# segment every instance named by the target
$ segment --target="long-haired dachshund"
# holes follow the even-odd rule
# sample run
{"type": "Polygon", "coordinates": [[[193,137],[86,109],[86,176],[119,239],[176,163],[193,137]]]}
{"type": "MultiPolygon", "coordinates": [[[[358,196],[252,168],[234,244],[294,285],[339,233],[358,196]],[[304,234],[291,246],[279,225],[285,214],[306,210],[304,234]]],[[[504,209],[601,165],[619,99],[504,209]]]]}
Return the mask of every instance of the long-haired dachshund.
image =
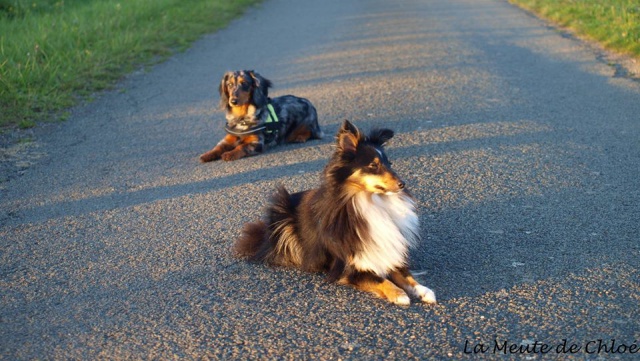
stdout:
{"type": "Polygon", "coordinates": [[[238,254],[251,260],[279,266],[293,266],[308,271],[327,271],[329,280],[354,286],[396,304],[405,305],[410,303],[409,294],[426,303],[436,303],[434,291],[416,282],[409,271],[407,262],[409,248],[419,241],[419,222],[414,201],[405,188],[405,184],[392,169],[382,145],[395,135],[391,129],[375,129],[365,136],[350,122],[345,121],[338,133],[336,150],[324,171],[323,178],[319,188],[292,194],[280,187],[270,202],[265,220],[246,224],[240,237],[236,242],[235,249],[238,254]]]}
{"type": "Polygon", "coordinates": [[[272,86],[272,82],[251,70],[225,72],[219,86],[220,105],[226,112],[226,135],[214,148],[200,156],[202,163],[221,159],[227,161],[236,160],[243,157],[259,154],[269,147],[286,142],[304,142],[309,139],[321,139],[323,135],[318,123],[316,110],[309,100],[291,95],[280,96],[272,99],[268,97],[268,88],[272,86]]]}

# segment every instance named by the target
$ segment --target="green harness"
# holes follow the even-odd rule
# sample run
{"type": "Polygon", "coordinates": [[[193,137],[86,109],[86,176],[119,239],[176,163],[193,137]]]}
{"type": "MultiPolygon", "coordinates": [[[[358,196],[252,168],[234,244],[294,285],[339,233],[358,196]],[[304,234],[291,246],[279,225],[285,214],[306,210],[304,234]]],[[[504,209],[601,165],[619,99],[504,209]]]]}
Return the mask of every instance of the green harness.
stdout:
{"type": "Polygon", "coordinates": [[[277,132],[278,124],[277,124],[279,120],[271,103],[270,102],[267,106],[268,113],[267,116],[265,123],[266,128],[265,133],[270,134],[274,132],[278,133],[277,132]]]}

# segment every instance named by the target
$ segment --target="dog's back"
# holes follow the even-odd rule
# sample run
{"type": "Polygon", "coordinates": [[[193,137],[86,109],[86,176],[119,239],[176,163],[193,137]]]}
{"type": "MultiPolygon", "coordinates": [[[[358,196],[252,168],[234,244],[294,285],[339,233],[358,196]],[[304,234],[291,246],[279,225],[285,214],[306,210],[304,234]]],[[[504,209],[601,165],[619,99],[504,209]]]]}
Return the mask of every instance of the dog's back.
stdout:
{"type": "Polygon", "coordinates": [[[278,139],[278,143],[287,142],[303,142],[309,139],[322,139],[324,135],[319,125],[317,113],[316,109],[308,99],[290,95],[285,95],[270,99],[271,103],[278,118],[278,121],[284,125],[285,129],[278,139]]]}

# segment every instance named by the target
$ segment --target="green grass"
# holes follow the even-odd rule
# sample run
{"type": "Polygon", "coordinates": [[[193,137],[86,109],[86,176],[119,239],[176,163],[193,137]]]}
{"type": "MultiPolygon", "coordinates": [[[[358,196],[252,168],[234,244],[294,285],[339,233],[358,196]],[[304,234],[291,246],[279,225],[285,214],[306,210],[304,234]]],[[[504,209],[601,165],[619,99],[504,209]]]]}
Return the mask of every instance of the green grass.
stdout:
{"type": "Polygon", "coordinates": [[[511,2],[552,21],[563,27],[567,28],[579,35],[601,43],[607,48],[618,52],[628,54],[636,58],[640,58],[640,0],[508,0],[511,2]]]}
{"type": "Polygon", "coordinates": [[[23,127],[33,126],[34,122],[58,117],[59,113],[94,92],[110,87],[124,75],[138,67],[158,62],[175,52],[184,50],[201,35],[223,27],[233,18],[241,14],[245,8],[260,1],[258,0],[0,0],[0,126],[16,125],[23,127]]]}

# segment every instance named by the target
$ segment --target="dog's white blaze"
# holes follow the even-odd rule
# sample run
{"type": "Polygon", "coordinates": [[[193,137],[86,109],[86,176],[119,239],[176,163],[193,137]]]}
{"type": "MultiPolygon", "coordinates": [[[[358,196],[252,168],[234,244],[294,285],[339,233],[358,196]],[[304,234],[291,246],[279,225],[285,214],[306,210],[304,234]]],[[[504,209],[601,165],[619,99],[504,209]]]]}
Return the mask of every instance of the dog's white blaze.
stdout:
{"type": "Polygon", "coordinates": [[[353,198],[354,206],[357,211],[367,221],[369,229],[369,240],[363,240],[364,250],[354,256],[352,262],[356,269],[363,271],[371,271],[382,277],[386,276],[388,271],[405,265],[409,247],[413,246],[417,242],[419,226],[419,221],[415,211],[415,205],[411,198],[402,193],[384,194],[368,194],[362,191],[353,198]]]}

